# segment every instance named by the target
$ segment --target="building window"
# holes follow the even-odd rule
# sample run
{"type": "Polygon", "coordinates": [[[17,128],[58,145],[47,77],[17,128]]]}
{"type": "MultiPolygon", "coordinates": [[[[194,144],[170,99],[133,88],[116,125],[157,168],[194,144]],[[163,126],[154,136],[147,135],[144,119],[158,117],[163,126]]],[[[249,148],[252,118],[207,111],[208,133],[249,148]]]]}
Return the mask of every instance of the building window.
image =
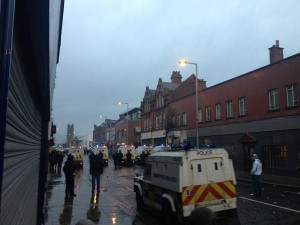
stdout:
{"type": "Polygon", "coordinates": [[[298,105],[297,90],[297,85],[295,84],[289,84],[291,85],[287,85],[286,88],[287,105],[287,107],[293,107],[298,105]]]}
{"type": "Polygon", "coordinates": [[[207,107],[206,108],[206,121],[211,121],[211,107],[209,106],[207,107]]]}
{"type": "Polygon", "coordinates": [[[285,145],[263,145],[262,148],[262,155],[263,167],[265,168],[278,170],[285,171],[287,170],[287,149],[285,145]]]}
{"type": "Polygon", "coordinates": [[[278,89],[273,89],[268,91],[269,106],[269,110],[275,110],[279,109],[278,91],[278,89]]]}
{"type": "Polygon", "coordinates": [[[151,125],[152,127],[151,120],[151,119],[148,119],[148,130],[151,130],[151,125]]]}
{"type": "Polygon", "coordinates": [[[245,116],[246,114],[246,98],[244,97],[240,97],[239,100],[239,115],[241,116],[245,116]]]}
{"type": "Polygon", "coordinates": [[[202,123],[202,109],[198,109],[198,123],[202,123]]]}
{"type": "Polygon", "coordinates": [[[229,101],[227,101],[226,104],[226,117],[228,118],[232,118],[233,116],[233,104],[231,100],[229,101]]]}
{"type": "Polygon", "coordinates": [[[163,127],[163,117],[161,113],[158,118],[159,118],[159,129],[162,129],[163,127]]]}
{"type": "Polygon", "coordinates": [[[145,120],[144,119],[143,124],[144,131],[147,131],[147,120],[145,120]]]}
{"type": "Polygon", "coordinates": [[[182,114],[182,118],[183,122],[182,120],[183,124],[183,125],[187,125],[187,114],[185,113],[182,114]]]}
{"type": "Polygon", "coordinates": [[[177,124],[175,125],[180,126],[181,126],[181,118],[179,113],[177,116],[177,124]]]}
{"type": "Polygon", "coordinates": [[[219,103],[215,105],[216,116],[215,114],[216,117],[215,118],[216,120],[220,120],[221,118],[221,104],[219,103]]]}

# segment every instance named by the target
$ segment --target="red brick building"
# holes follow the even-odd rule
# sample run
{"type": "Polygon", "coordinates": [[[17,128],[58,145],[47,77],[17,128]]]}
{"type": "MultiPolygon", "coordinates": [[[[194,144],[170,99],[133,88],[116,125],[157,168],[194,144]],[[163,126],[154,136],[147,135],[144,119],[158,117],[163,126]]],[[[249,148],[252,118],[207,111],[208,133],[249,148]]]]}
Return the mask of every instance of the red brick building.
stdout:
{"type": "MultiPolygon", "coordinates": [[[[202,146],[208,144],[226,148],[234,161],[235,168],[248,170],[251,163],[250,157],[254,152],[259,154],[264,164],[264,173],[297,175],[295,169],[299,163],[300,129],[300,109],[298,100],[300,79],[300,53],[283,60],[283,48],[279,48],[279,44],[277,40],[275,45],[270,48],[270,64],[213,86],[207,88],[204,80],[198,80],[198,120],[199,141],[202,146]]],[[[185,130],[187,134],[187,139],[194,147],[196,142],[196,119],[195,96],[195,76],[192,75],[182,82],[180,72],[173,72],[170,83],[159,81],[156,90],[151,90],[147,87],[141,106],[142,114],[142,143],[155,145],[166,142],[166,136],[169,130],[185,130]]]]}

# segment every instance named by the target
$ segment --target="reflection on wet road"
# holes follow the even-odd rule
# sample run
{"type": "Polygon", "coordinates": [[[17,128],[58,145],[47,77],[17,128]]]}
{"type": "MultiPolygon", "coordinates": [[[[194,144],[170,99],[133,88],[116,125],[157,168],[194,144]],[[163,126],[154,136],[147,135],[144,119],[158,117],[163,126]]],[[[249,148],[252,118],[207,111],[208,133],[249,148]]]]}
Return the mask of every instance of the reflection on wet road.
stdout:
{"type": "Polygon", "coordinates": [[[102,224],[131,225],[136,214],[135,204],[135,196],[133,191],[129,187],[133,187],[133,168],[125,168],[118,170],[113,169],[114,166],[106,167],[100,181],[100,193],[91,193],[91,177],[89,173],[89,166],[88,157],[86,156],[84,160],[84,166],[82,170],[76,171],[75,182],[75,191],[76,197],[65,198],[65,179],[64,174],[60,171],[56,171],[50,174],[50,179],[46,195],[46,203],[44,208],[45,214],[45,225],[51,225],[58,224],[62,225],[73,224],[83,219],[89,219],[96,224],[102,224]],[[130,179],[128,178],[128,174],[130,174],[130,179]]]}

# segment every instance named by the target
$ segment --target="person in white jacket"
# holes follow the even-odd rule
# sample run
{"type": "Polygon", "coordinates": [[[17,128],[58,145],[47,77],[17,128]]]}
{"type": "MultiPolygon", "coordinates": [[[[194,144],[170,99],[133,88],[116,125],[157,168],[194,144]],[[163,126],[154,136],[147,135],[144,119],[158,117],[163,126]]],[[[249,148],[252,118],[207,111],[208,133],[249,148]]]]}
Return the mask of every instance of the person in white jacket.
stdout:
{"type": "Polygon", "coordinates": [[[262,172],[262,164],[260,160],[259,161],[258,156],[257,154],[253,154],[253,162],[251,171],[253,183],[253,194],[250,194],[256,196],[261,196],[261,188],[260,179],[262,172]]]}

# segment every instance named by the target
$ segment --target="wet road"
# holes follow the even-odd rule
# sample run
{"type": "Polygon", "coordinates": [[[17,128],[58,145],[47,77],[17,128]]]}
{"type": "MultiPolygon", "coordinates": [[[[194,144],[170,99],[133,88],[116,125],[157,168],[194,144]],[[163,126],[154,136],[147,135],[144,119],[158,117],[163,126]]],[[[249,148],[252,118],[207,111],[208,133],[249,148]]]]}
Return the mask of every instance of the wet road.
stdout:
{"type": "MultiPolygon", "coordinates": [[[[136,211],[135,194],[133,191],[133,178],[135,174],[142,173],[141,167],[130,168],[114,169],[112,161],[109,162],[109,167],[105,168],[104,173],[101,177],[101,191],[99,196],[91,194],[91,178],[88,172],[88,157],[85,157],[84,168],[76,173],[76,197],[72,199],[64,199],[64,192],[65,187],[64,178],[64,174],[58,173],[52,174],[47,193],[47,204],[45,208],[45,225],[59,224],[61,225],[74,224],[80,220],[88,218],[98,224],[114,224],[127,225],[132,224],[159,225],[163,225],[159,214],[147,210],[141,211],[136,211]]],[[[216,224],[221,225],[229,224],[234,225],[240,224],[245,225],[259,224],[268,225],[296,225],[300,224],[300,195],[297,190],[268,185],[263,185],[263,196],[259,198],[254,198],[249,195],[252,193],[252,186],[250,182],[239,181],[237,186],[238,196],[238,217],[224,218],[219,218],[216,224]]]]}

